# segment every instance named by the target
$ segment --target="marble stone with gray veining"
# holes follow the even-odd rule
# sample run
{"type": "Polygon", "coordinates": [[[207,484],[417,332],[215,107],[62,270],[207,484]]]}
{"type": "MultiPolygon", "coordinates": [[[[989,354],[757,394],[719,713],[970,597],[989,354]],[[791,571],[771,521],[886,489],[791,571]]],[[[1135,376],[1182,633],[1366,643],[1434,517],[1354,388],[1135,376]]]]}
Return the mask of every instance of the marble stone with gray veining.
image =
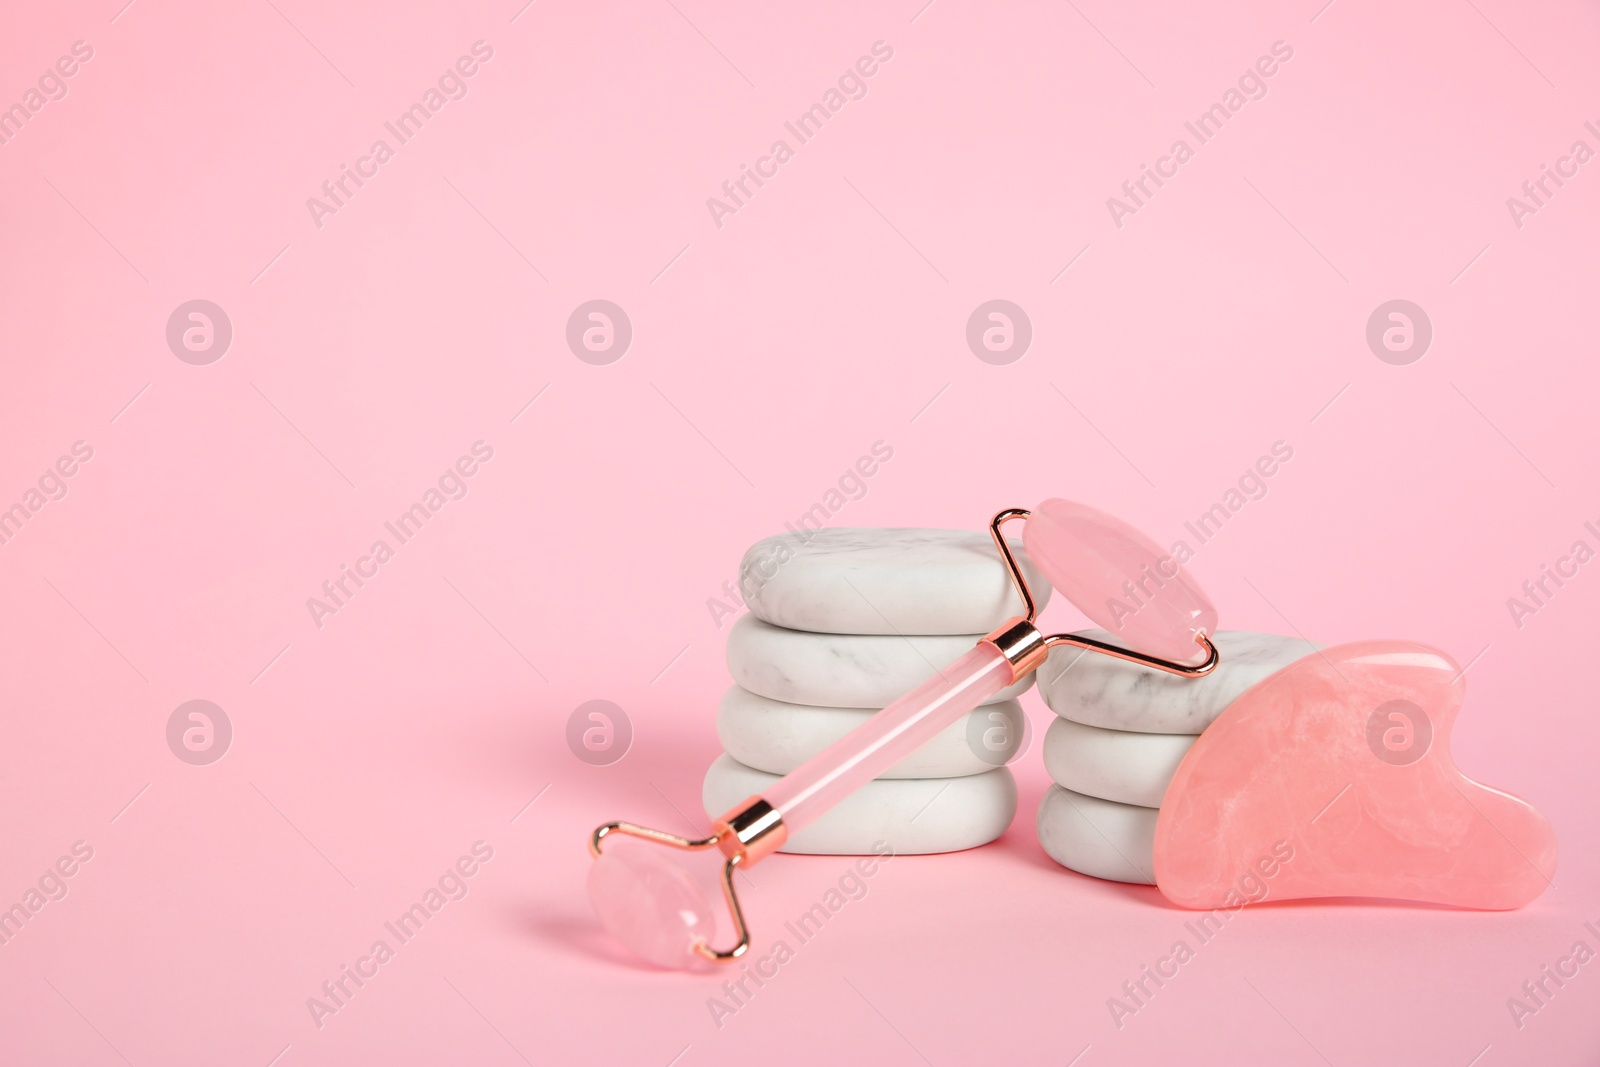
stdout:
{"type": "MultiPolygon", "coordinates": [[[[1066,646],[1056,646],[1037,673],[1044,702],[1061,718],[1107,729],[1148,733],[1199,734],[1246,689],[1304,656],[1315,653],[1320,646],[1299,639],[1253,632],[1221,630],[1213,637],[1221,658],[1213,673],[1197,678],[1184,678],[1097,653],[1066,646]]],[[[1116,644],[1115,638],[1104,630],[1084,630],[1081,635],[1116,644]]]]}
{"type": "MultiPolygon", "coordinates": [[[[726,691],[719,707],[716,731],[725,751],[746,766],[773,774],[786,774],[877,715],[874,709],[835,708],[795,704],[761,696],[735,685],[726,691]]],[[[938,733],[877,777],[898,779],[959,777],[986,772],[1006,763],[1020,749],[1026,733],[1022,706],[1013,700],[974,709],[938,733]]]]}
{"type": "MultiPolygon", "coordinates": [[[[974,647],[982,634],[919,636],[830,634],[801,632],[771,625],[747,614],[731,628],[726,645],[726,663],[735,681],[745,689],[774,700],[827,707],[882,708],[930,678],[974,647]]],[[[984,703],[991,704],[1016,697],[1034,683],[1032,675],[1000,691],[984,703]]]]}
{"type": "MultiPolygon", "coordinates": [[[[1017,786],[1009,768],[999,767],[980,774],[944,779],[874,779],[793,835],[780,847],[781,852],[826,855],[868,855],[891,848],[894,855],[945,853],[981,846],[1001,836],[1010,824],[1017,806],[1017,786]]],[[[704,780],[701,799],[708,817],[717,818],[753,795],[766,793],[779,777],[744,766],[725,754],[712,763],[704,780]]]]}
{"type": "Polygon", "coordinates": [[[1132,883],[1155,884],[1153,855],[1158,809],[1116,803],[1084,795],[1055,784],[1045,795],[1038,811],[1036,826],[1041,845],[1055,861],[1074,871],[1099,878],[1132,883]]]}
{"type": "Polygon", "coordinates": [[[1196,739],[1196,735],[1149,733],[1111,730],[1079,724],[1057,716],[1046,732],[1042,752],[1046,769],[1055,783],[1075,792],[1105,800],[1158,809],[1180,763],[1196,739]]]}
{"type": "MultiPolygon", "coordinates": [[[[1024,611],[988,531],[911,528],[826,528],[778,535],[759,541],[744,554],[740,569],[740,590],[752,614],[768,623],[797,630],[838,634],[983,634],[1024,611]]],[[[1019,540],[1009,540],[1041,610],[1049,598],[1049,584],[1028,560],[1019,540]]]]}

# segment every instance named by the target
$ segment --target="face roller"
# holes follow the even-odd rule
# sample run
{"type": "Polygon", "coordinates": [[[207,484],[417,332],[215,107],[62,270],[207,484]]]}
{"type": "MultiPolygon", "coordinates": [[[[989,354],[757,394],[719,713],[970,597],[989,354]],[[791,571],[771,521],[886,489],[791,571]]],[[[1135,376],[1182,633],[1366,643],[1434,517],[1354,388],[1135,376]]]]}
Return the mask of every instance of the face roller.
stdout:
{"type": "Polygon", "coordinates": [[[751,940],[734,886],[734,874],[762,860],[840,801],[990,697],[1040,667],[1053,645],[1069,645],[1191,678],[1215,668],[1219,654],[1207,635],[1216,632],[1217,615],[1210,601],[1170,555],[1121,520],[1071,501],[1051,498],[1032,511],[1011,508],[997,513],[988,527],[1025,611],[984,637],[966,654],[775,783],[763,796],[752,797],[714,821],[709,837],[695,840],[624,822],[605,823],[592,833],[589,847],[595,859],[588,882],[592,904],[609,932],[638,955],[665,967],[688,967],[695,961],[730,962],[745,953],[751,940]],[[1023,541],[1032,560],[1056,589],[1093,621],[1136,647],[1125,648],[1070,634],[1045,635],[1036,624],[1037,606],[1001,529],[1011,520],[1024,519],[1023,541]],[[720,882],[738,942],[724,951],[709,944],[715,925],[710,900],[693,876],[660,849],[602,850],[613,835],[626,835],[685,851],[718,850],[725,858],[720,882]]]}

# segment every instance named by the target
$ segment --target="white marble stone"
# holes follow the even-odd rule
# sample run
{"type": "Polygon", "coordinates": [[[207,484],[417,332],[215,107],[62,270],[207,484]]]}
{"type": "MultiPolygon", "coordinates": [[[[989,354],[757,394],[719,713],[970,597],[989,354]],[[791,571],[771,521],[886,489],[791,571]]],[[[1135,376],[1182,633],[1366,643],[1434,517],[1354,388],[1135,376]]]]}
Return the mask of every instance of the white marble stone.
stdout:
{"type": "Polygon", "coordinates": [[[1056,784],[1090,797],[1157,809],[1181,761],[1198,735],[1140,733],[1087,726],[1057,717],[1046,732],[1042,748],[1045,767],[1056,784]]]}
{"type": "MultiPolygon", "coordinates": [[[[1253,685],[1320,647],[1302,640],[1277,635],[1222,630],[1213,637],[1221,658],[1213,673],[1197,678],[1184,678],[1097,653],[1066,646],[1056,646],[1038,673],[1041,697],[1058,716],[1087,725],[1134,732],[1181,734],[1200,734],[1231,702],[1253,685]]],[[[1115,644],[1113,637],[1104,630],[1084,630],[1079,634],[1115,644]]]]}
{"type": "MultiPolygon", "coordinates": [[[[786,774],[875,715],[874,709],[829,708],[783,702],[761,696],[736,685],[729,688],[720,703],[716,731],[725,751],[744,765],[774,774],[786,774]]],[[[977,709],[950,725],[879,777],[896,779],[956,777],[982,773],[1003,765],[1019,750],[1025,734],[1022,707],[1014,700],[977,709]]]]}
{"type": "MultiPolygon", "coordinates": [[[[985,634],[1024,610],[986,529],[962,530],[907,528],[828,528],[777,535],[758,542],[746,552],[740,567],[740,589],[752,614],[764,621],[791,629],[838,634],[985,634]]],[[[1046,579],[1029,562],[1019,540],[1009,539],[1042,610],[1050,592],[1046,579]]]]}
{"type": "Polygon", "coordinates": [[[1043,848],[1056,862],[1077,872],[1099,878],[1132,883],[1154,884],[1153,847],[1158,813],[1157,809],[1121,804],[1079,794],[1057,785],[1051,787],[1042,801],[1037,818],[1037,831],[1043,848]]]}
{"type": "MultiPolygon", "coordinates": [[[[790,837],[780,852],[828,855],[864,855],[872,853],[877,842],[887,842],[896,855],[943,853],[973,848],[996,839],[1007,829],[1015,813],[1018,792],[1009,768],[1000,767],[979,775],[942,779],[878,779],[867,783],[817,820],[790,837]]],[[[708,769],[701,798],[709,819],[718,817],[751,796],[765,792],[779,777],[743,765],[724,754],[708,769]]]]}
{"type": "MultiPolygon", "coordinates": [[[[726,644],[726,663],[735,681],[747,690],[776,700],[824,707],[882,708],[926,680],[974,647],[982,634],[922,636],[821,634],[796,631],[771,625],[747,614],[730,629],[726,644]]],[[[991,698],[987,704],[1013,699],[1034,683],[1032,674],[991,698]]]]}

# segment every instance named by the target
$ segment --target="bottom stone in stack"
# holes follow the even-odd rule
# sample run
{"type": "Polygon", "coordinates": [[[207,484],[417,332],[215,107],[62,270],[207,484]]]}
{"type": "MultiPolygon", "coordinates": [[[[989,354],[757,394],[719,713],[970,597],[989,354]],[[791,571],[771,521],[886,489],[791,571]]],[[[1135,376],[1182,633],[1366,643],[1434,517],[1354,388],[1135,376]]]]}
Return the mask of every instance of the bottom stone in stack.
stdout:
{"type": "Polygon", "coordinates": [[[1132,883],[1154,884],[1153,851],[1158,809],[1114,802],[1084,795],[1056,785],[1047,792],[1038,812],[1037,831],[1041,844],[1052,858],[1069,869],[1099,878],[1132,883]]]}
{"type": "MultiPolygon", "coordinates": [[[[885,842],[899,855],[953,852],[983,845],[998,838],[1009,826],[1017,806],[1017,786],[1009,769],[1001,767],[979,774],[939,779],[873,779],[809,826],[790,837],[780,852],[825,855],[869,855],[878,842],[885,842]]],[[[708,817],[715,818],[754,795],[765,793],[779,776],[752,769],[724,754],[708,769],[701,797],[708,817]]]]}

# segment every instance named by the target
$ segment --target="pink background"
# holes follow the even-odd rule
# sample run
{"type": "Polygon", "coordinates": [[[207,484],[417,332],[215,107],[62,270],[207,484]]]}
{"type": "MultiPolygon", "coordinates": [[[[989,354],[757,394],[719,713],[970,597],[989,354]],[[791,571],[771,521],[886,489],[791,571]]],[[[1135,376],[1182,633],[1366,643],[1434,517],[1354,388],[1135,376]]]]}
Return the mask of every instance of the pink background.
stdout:
{"type": "MultiPolygon", "coordinates": [[[[0,902],[9,907],[79,840],[95,854],[0,952],[0,1060],[57,1064],[778,1063],[1593,1063],[1600,1044],[1600,963],[1590,963],[1519,1030],[1505,1001],[1600,922],[1594,662],[1600,562],[1517,627],[1505,602],[1600,520],[1594,348],[1600,163],[1590,163],[1519,229],[1504,203],[1600,119],[1593,5],[1491,1],[1190,5],[731,5],[689,0],[412,5],[96,0],[10,12],[0,43],[0,102],[16,102],[79,39],[95,54],[0,152],[4,366],[0,506],[13,504],[79,439],[95,454],[0,552],[5,742],[0,785],[0,902]],[[1554,820],[1564,850],[1554,889],[1520,913],[1481,914],[1399,906],[1283,906],[1247,910],[1119,1030],[1105,1001],[1182,937],[1186,918],[1152,890],[1088,880],[1050,862],[1032,831],[1046,779],[1035,748],[1018,767],[1023,805],[1003,840],[970,854],[896,860],[721,1029],[706,1008],[715,980],[637,969],[602,938],[583,897],[588,829],[616,816],[688,831],[711,758],[725,634],[707,611],[747,545],[805,511],[878,439],[895,453],[835,524],[978,527],[993,510],[1066,494],[1172,540],[1279,439],[1295,456],[1191,564],[1231,627],[1302,633],[1325,643],[1394,635],[1429,642],[1472,666],[1454,751],[1466,773],[1531,798],[1554,820]],[[494,859],[337,1014],[314,1024],[306,1002],[479,839],[494,859]],[[1105,202],[1281,39],[1295,56],[1144,208],[1115,227],[1105,202]],[[315,626],[305,604],[480,439],[495,458],[338,613],[315,626]],[[895,50],[855,99],[719,229],[704,204],[881,39],[895,50]],[[480,39],[494,58],[336,214],[315,225],[305,204],[480,39]],[[608,768],[580,763],[563,740],[570,711],[591,698],[619,703],[636,730],[631,752],[608,768]],[[1423,306],[1436,336],[1420,362],[1389,366],[1366,347],[1367,316],[1397,297],[1423,306]],[[624,307],[635,335],[621,361],[594,367],[566,348],[567,316],[594,297],[624,307]],[[1000,297],[1031,317],[1033,346],[1008,367],[979,362],[963,338],[972,309],[1000,297]],[[225,308],[235,339],[220,362],[182,363],[163,336],[172,309],[197,297],[225,308]],[[167,748],[167,717],[192,698],[220,704],[235,730],[223,760],[191,767],[167,748]]],[[[758,870],[747,902],[765,943],[844,873],[846,859],[778,858],[758,870]]]]}

